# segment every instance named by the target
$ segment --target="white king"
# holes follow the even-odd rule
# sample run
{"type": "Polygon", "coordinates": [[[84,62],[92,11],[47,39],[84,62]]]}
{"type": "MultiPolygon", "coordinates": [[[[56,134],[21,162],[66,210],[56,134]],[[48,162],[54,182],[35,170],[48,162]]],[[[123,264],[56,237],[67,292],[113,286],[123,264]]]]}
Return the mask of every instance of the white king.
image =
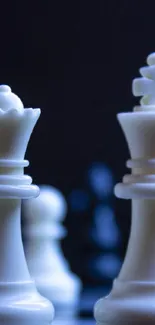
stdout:
{"type": "Polygon", "coordinates": [[[98,324],[107,325],[151,325],[155,324],[155,52],[147,57],[148,66],[141,68],[140,72],[143,77],[133,80],[133,94],[136,96],[143,96],[140,103],[141,105],[135,107],[133,112],[129,113],[122,113],[118,114],[118,119],[126,138],[131,156],[131,159],[127,161],[127,167],[131,169],[132,173],[124,176],[122,184],[117,184],[115,188],[115,193],[117,197],[127,199],[132,199],[132,215],[131,230],[128,247],[124,263],[117,279],[115,279],[111,293],[105,298],[99,300],[95,306],[95,317],[98,324]]]}
{"type": "Polygon", "coordinates": [[[33,282],[30,277],[24,254],[21,236],[21,199],[26,199],[34,197],[39,194],[39,188],[31,184],[32,180],[30,176],[24,175],[24,167],[28,166],[28,161],[24,160],[25,151],[32,132],[40,114],[40,109],[34,109],[30,108],[24,109],[22,102],[16,95],[12,93],[9,86],[3,85],[0,88],[0,325],[50,325],[53,318],[53,308],[52,304],[38,293],[33,282]]]}

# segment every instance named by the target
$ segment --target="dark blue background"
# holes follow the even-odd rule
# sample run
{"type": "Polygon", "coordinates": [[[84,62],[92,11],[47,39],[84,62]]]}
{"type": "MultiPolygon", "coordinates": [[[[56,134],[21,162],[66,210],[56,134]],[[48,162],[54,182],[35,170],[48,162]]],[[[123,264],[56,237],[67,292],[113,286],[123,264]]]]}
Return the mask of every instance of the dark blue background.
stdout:
{"type": "MultiPolygon", "coordinates": [[[[9,84],[14,92],[20,96],[26,106],[41,107],[42,115],[31,139],[26,156],[31,164],[28,172],[37,184],[51,184],[61,189],[67,198],[74,187],[83,187],[85,172],[92,161],[104,161],[112,170],[115,176],[115,182],[119,181],[126,172],[125,162],[129,157],[127,146],[122,132],[116,119],[116,114],[121,111],[130,111],[138,101],[132,97],[131,86],[132,79],[138,75],[138,69],[145,64],[145,60],[148,54],[155,51],[155,1],[138,1],[120,0],[106,1],[102,0],[86,1],[67,1],[61,0],[19,1],[6,1],[1,3],[0,25],[1,29],[0,38],[0,83],[9,84]]],[[[117,221],[122,235],[122,244],[120,253],[123,259],[128,238],[130,223],[130,202],[112,199],[117,221]]],[[[66,255],[69,259],[73,271],[79,274],[83,281],[87,281],[86,276],[83,272],[77,256],[80,248],[73,252],[70,248],[70,241],[77,240],[77,228],[72,226],[71,213],[69,213],[66,222],[69,232],[70,239],[62,244],[66,255]]],[[[90,210],[79,218],[79,233],[87,233],[91,215],[90,210]]],[[[85,249],[80,249],[87,254],[90,248],[86,245],[85,249]]],[[[78,238],[79,244],[82,239],[78,238]]]]}

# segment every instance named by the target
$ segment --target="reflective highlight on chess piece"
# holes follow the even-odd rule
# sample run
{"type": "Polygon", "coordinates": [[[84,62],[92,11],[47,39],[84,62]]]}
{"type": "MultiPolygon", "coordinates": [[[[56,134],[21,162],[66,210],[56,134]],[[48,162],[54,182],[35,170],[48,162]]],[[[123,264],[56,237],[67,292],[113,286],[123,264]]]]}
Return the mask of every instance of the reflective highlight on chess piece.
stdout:
{"type": "Polygon", "coordinates": [[[21,210],[21,199],[26,199],[34,197],[39,194],[39,187],[31,185],[32,181],[30,176],[24,175],[24,167],[28,166],[28,161],[24,159],[25,153],[30,136],[37,121],[40,115],[40,109],[34,109],[30,108],[24,109],[22,102],[16,95],[11,92],[11,87],[2,84],[0,87],[0,325],[11,325],[15,324],[30,325],[49,325],[52,321],[54,314],[53,305],[38,293],[29,273],[26,262],[21,237],[21,222],[20,218],[21,210]]]}
{"type": "Polygon", "coordinates": [[[67,212],[67,204],[61,192],[52,186],[40,186],[40,194],[37,198],[24,201],[23,206],[23,215],[25,222],[24,230],[25,244],[25,253],[30,273],[35,282],[39,292],[53,302],[55,309],[55,317],[63,320],[76,316],[78,309],[79,298],[81,286],[81,283],[77,276],[71,273],[67,261],[64,257],[61,249],[60,242],[61,238],[67,233],[61,223],[64,219],[67,212]]]}
{"type": "Polygon", "coordinates": [[[155,291],[155,242],[154,238],[155,228],[155,137],[155,90],[154,86],[155,57],[155,52],[146,58],[149,66],[141,69],[142,78],[135,79],[133,82],[133,92],[135,96],[143,96],[140,106],[136,106],[133,112],[129,113],[121,113],[117,116],[126,138],[131,155],[131,159],[127,163],[127,167],[131,169],[131,174],[124,175],[122,183],[116,185],[115,190],[116,197],[127,199],[132,199],[132,221],[130,237],[126,256],[121,270],[118,277],[115,279],[111,293],[105,298],[100,299],[96,304],[94,311],[97,324],[120,325],[147,325],[153,325],[155,322],[155,311],[154,307],[155,291]]]}

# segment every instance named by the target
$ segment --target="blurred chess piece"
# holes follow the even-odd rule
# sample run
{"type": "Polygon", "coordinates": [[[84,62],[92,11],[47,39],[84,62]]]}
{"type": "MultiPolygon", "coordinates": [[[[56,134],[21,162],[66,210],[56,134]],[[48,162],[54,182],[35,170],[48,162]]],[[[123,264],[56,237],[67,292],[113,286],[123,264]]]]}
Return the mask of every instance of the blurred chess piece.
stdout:
{"type": "Polygon", "coordinates": [[[38,198],[30,200],[24,201],[23,206],[24,225],[25,249],[26,258],[31,276],[35,279],[36,285],[39,292],[53,302],[55,309],[56,318],[71,318],[77,315],[78,310],[79,294],[80,296],[81,284],[79,278],[70,271],[69,266],[62,252],[60,241],[66,233],[65,229],[61,224],[67,213],[67,204],[61,192],[50,186],[40,186],[40,194],[38,198]]]}
{"type": "MultiPolygon", "coordinates": [[[[81,316],[91,317],[94,303],[104,291],[105,296],[109,293],[112,284],[112,280],[118,273],[121,267],[120,248],[121,237],[119,229],[117,225],[113,208],[113,194],[114,178],[111,169],[105,164],[101,162],[93,162],[88,168],[85,178],[86,182],[83,186],[83,191],[85,194],[84,199],[85,197],[85,204],[89,202],[89,206],[83,205],[86,208],[83,214],[83,218],[87,219],[87,223],[85,227],[85,234],[81,241],[83,246],[84,258],[82,265],[83,284],[84,284],[80,309],[81,316]]],[[[73,200],[69,203],[73,214],[73,200]]],[[[82,188],[80,192],[82,194],[82,188]]],[[[72,198],[71,194],[69,198],[72,198]]],[[[78,201],[78,195],[77,200],[78,201]]]]}
{"type": "Polygon", "coordinates": [[[114,184],[113,175],[111,169],[105,164],[101,162],[93,162],[88,169],[87,177],[87,181],[89,185],[90,190],[94,193],[98,201],[107,199],[112,196],[111,195],[113,191],[113,182],[114,184]]]}
{"type": "Polygon", "coordinates": [[[88,265],[89,265],[89,269],[94,280],[100,281],[103,283],[105,282],[110,284],[113,276],[117,274],[120,268],[121,263],[120,258],[118,252],[120,241],[120,233],[116,222],[112,204],[113,189],[114,183],[113,174],[110,168],[105,164],[101,162],[96,162],[91,165],[88,170],[88,182],[90,190],[94,193],[94,206],[92,210],[92,220],[89,231],[89,236],[91,244],[93,254],[91,254],[88,265]]]}
{"type": "Polygon", "coordinates": [[[95,281],[105,282],[110,284],[114,276],[119,272],[121,265],[121,261],[118,252],[120,241],[120,233],[115,220],[114,212],[111,206],[103,202],[104,203],[99,203],[96,207],[93,212],[93,220],[92,224],[90,228],[90,237],[93,254],[90,256],[88,266],[89,272],[95,281]]]}

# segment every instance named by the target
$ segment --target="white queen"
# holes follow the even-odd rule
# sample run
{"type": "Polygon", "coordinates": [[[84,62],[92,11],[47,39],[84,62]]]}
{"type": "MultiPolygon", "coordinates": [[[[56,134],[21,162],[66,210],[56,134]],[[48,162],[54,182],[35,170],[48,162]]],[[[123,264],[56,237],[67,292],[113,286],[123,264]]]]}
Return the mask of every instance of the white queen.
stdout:
{"type": "Polygon", "coordinates": [[[34,109],[30,108],[24,109],[22,102],[16,95],[12,93],[10,87],[2,84],[0,87],[0,325],[13,325],[17,324],[24,325],[49,325],[52,321],[54,313],[52,304],[38,293],[33,282],[30,277],[25,258],[21,236],[21,199],[33,198],[39,194],[39,187],[31,185],[32,181],[30,176],[24,175],[24,167],[28,166],[28,161],[24,160],[25,151],[33,129],[40,115],[40,109],[34,109]]]}

